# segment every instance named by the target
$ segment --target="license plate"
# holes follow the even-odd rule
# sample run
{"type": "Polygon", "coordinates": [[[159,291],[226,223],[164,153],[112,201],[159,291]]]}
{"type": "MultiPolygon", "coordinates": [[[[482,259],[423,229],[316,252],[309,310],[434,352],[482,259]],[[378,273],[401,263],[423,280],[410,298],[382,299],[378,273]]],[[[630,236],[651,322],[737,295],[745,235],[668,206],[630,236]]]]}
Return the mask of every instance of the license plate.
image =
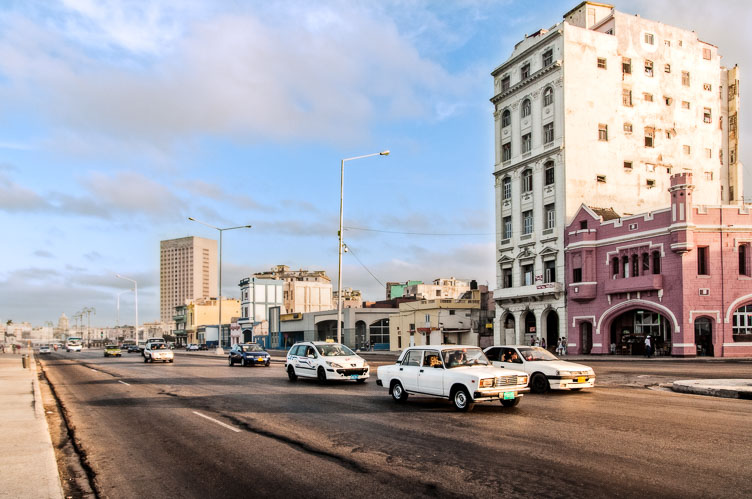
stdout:
{"type": "Polygon", "coordinates": [[[350,375],[350,378],[353,379],[359,379],[360,376],[356,374],[352,374],[354,375],[350,375]]]}
{"type": "Polygon", "coordinates": [[[258,357],[257,360],[258,361],[260,362],[264,360],[263,359],[262,357],[258,357]]]}
{"type": "Polygon", "coordinates": [[[511,400],[515,398],[515,393],[513,392],[503,392],[503,400],[511,400]]]}
{"type": "Polygon", "coordinates": [[[578,383],[582,383],[586,382],[587,378],[585,377],[578,377],[577,380],[578,383]]]}

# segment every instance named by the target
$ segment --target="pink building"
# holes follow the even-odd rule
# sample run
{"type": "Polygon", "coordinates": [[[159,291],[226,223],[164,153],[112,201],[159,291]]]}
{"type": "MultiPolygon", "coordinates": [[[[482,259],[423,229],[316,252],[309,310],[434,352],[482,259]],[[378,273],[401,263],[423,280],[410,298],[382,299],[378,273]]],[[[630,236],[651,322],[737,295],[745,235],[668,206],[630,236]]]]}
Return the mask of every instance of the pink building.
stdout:
{"type": "Polygon", "coordinates": [[[692,206],[692,173],[680,173],[671,176],[671,207],[659,211],[621,217],[612,210],[591,209],[583,204],[565,231],[568,348],[570,353],[617,354],[644,354],[644,338],[650,334],[656,353],[683,356],[704,355],[726,357],[752,356],[752,214],[749,205],[719,206],[692,206]]]}

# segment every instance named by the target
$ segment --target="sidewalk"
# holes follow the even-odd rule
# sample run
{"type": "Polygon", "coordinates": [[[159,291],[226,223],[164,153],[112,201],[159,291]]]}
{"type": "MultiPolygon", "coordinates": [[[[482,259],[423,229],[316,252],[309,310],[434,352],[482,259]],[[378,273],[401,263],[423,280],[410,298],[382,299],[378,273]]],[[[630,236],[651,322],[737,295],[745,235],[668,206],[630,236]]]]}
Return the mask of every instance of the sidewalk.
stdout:
{"type": "Polygon", "coordinates": [[[0,497],[17,498],[62,498],[63,494],[61,486],[54,452],[45,415],[36,373],[36,364],[31,356],[29,360],[30,368],[22,369],[22,354],[0,354],[0,419],[2,423],[0,434],[0,470],[2,470],[2,484],[0,488],[0,497]]]}
{"type": "Polygon", "coordinates": [[[672,383],[672,390],[676,392],[711,396],[727,398],[737,398],[741,399],[752,400],[752,379],[710,379],[704,380],[700,379],[698,380],[677,380],[672,383]]]}

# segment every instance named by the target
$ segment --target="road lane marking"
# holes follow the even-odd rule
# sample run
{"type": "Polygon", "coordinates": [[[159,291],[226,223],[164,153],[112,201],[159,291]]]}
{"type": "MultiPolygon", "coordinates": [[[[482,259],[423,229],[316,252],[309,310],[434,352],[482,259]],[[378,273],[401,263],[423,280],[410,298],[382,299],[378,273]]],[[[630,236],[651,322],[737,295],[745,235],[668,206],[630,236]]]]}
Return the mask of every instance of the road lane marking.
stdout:
{"type": "Polygon", "coordinates": [[[191,411],[195,414],[206,419],[216,423],[222,426],[235,432],[241,432],[241,430],[230,425],[224,423],[218,420],[200,413],[195,411],[191,411]]]}
{"type": "Polygon", "coordinates": [[[126,385],[130,386],[130,384],[123,381],[122,380],[118,380],[118,382],[123,384],[126,385]]]}

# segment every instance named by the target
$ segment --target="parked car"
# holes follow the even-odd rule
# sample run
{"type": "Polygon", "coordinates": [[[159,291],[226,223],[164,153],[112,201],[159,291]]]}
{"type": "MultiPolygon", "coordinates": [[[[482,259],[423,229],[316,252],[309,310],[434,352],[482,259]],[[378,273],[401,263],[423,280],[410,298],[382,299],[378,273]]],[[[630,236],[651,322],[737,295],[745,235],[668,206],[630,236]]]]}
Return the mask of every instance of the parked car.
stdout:
{"type": "Polygon", "coordinates": [[[110,344],[105,346],[104,353],[104,357],[108,357],[110,356],[117,357],[121,357],[121,350],[118,346],[113,344],[110,344]]]}
{"type": "Polygon", "coordinates": [[[39,354],[49,354],[51,353],[51,349],[49,345],[41,345],[39,348],[39,354]]]}
{"type": "Polygon", "coordinates": [[[387,387],[394,400],[398,402],[405,402],[410,394],[434,396],[449,399],[458,411],[471,410],[475,402],[499,400],[504,407],[512,407],[517,406],[524,392],[528,390],[528,375],[523,372],[510,369],[493,367],[479,347],[457,345],[430,345],[406,348],[394,365],[380,366],[377,371],[377,385],[387,387]]]}
{"type": "Polygon", "coordinates": [[[199,345],[194,343],[190,344],[189,343],[186,347],[186,351],[198,351],[199,349],[199,345]]]}
{"type": "Polygon", "coordinates": [[[203,350],[208,351],[208,347],[206,343],[202,343],[198,345],[198,350],[203,350]]]}
{"type": "Polygon", "coordinates": [[[174,354],[165,342],[155,342],[151,343],[147,343],[144,353],[144,362],[150,362],[159,361],[173,363],[174,361],[174,354]]]}
{"type": "Polygon", "coordinates": [[[485,349],[485,353],[494,366],[524,371],[530,376],[530,389],[536,393],[544,393],[550,389],[567,389],[576,391],[594,386],[595,376],[593,369],[588,366],[562,360],[544,348],[532,346],[516,345],[512,346],[493,346],[485,349]]]}
{"type": "Polygon", "coordinates": [[[140,353],[141,351],[140,347],[138,345],[134,344],[127,346],[127,353],[140,353]]]}
{"type": "Polygon", "coordinates": [[[370,375],[370,369],[366,361],[346,346],[338,343],[320,342],[301,342],[295,344],[289,351],[286,359],[285,368],[291,381],[296,381],[298,376],[316,378],[322,382],[329,380],[354,380],[358,383],[363,383],[370,375]]]}
{"type": "Polygon", "coordinates": [[[270,356],[258,343],[248,343],[244,344],[237,344],[232,347],[228,356],[229,366],[232,367],[237,363],[242,366],[263,364],[264,366],[269,367],[270,363],[270,356]]]}

